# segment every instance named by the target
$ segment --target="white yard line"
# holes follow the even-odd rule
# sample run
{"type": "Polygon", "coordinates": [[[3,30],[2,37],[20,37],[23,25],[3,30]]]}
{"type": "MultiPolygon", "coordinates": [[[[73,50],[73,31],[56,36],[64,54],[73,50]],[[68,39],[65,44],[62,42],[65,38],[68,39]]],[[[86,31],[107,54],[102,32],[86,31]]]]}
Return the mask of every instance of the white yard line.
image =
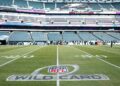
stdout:
{"type": "Polygon", "coordinates": [[[0,65],[0,67],[2,67],[18,59],[19,58],[21,57],[19,57],[14,59],[13,59],[4,63],[0,65]]]}
{"type": "Polygon", "coordinates": [[[96,58],[99,60],[103,61],[103,62],[112,66],[120,69],[120,67],[116,65],[104,60],[100,58],[96,58]]]}
{"type": "MultiPolygon", "coordinates": [[[[0,67],[2,67],[16,60],[20,58],[20,57],[13,59],[4,63],[0,65],[0,67]]],[[[39,49],[38,47],[37,49],[33,50],[22,55],[22,56],[27,55],[39,49]]]]}
{"type": "MultiPolygon", "coordinates": [[[[100,58],[96,58],[99,60],[107,64],[116,68],[119,68],[120,70],[120,67],[116,65],[104,60],[100,58]]],[[[77,49],[84,53],[88,54],[89,55],[93,55],[80,49],[76,48],[77,49]]],[[[74,46],[74,48],[75,48],[75,47],[74,46]]]]}
{"type": "MultiPolygon", "coordinates": [[[[60,86],[59,73],[58,71],[57,74],[56,86],[60,86]]],[[[57,66],[58,68],[59,66],[59,56],[58,49],[58,45],[57,48],[57,64],[56,62],[57,66]]]]}

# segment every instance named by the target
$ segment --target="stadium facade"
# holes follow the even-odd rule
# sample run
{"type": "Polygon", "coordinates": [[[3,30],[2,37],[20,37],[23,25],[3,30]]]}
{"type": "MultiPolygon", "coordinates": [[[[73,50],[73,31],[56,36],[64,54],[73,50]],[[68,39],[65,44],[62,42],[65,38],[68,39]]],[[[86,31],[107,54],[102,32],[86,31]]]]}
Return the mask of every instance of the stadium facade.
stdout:
{"type": "Polygon", "coordinates": [[[104,44],[108,44],[112,42],[116,44],[120,44],[120,0],[4,0],[0,0],[0,44],[8,44],[15,45],[13,44],[23,45],[27,45],[32,44],[36,45],[57,44],[69,44],[71,45],[76,44],[83,45],[104,44]]]}

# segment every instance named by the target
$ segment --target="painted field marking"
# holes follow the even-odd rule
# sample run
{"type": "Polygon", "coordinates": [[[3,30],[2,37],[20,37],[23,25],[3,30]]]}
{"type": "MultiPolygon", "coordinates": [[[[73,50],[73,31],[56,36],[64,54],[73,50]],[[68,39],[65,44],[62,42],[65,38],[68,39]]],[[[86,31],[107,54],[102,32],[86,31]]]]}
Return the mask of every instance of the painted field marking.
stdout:
{"type": "Polygon", "coordinates": [[[7,59],[11,59],[21,57],[20,55],[12,55],[8,56],[0,56],[7,59]]]}
{"type": "MultiPolygon", "coordinates": [[[[58,71],[57,74],[56,86],[60,86],[59,73],[58,71]]],[[[58,45],[57,47],[57,67],[59,67],[59,56],[58,49],[58,45]]]]}
{"type": "Polygon", "coordinates": [[[120,67],[116,65],[104,60],[100,58],[97,58],[98,60],[103,61],[103,62],[112,66],[120,69],[120,67]]]}
{"type": "MultiPolygon", "coordinates": [[[[10,53],[11,51],[20,50],[21,50],[27,46],[24,47],[20,46],[18,47],[21,47],[13,50],[7,51],[5,51],[10,53]]],[[[3,52],[2,53],[3,55],[3,52]]]]}
{"type": "Polygon", "coordinates": [[[95,56],[89,55],[81,55],[82,58],[89,58],[89,59],[95,56]]]}
{"type": "Polygon", "coordinates": [[[27,59],[32,58],[35,56],[33,55],[29,55],[31,56],[26,55],[22,56],[24,55],[12,55],[8,56],[0,56],[7,59],[12,59],[21,57],[22,58],[26,58],[24,59],[29,58],[27,59]]]}
{"type": "Polygon", "coordinates": [[[21,57],[26,59],[29,58],[27,59],[32,58],[35,56],[33,55],[29,55],[31,56],[25,55],[21,57]]]}
{"type": "Polygon", "coordinates": [[[44,66],[46,67],[39,68],[34,71],[30,74],[28,75],[29,74],[25,74],[19,75],[21,74],[17,75],[12,75],[7,78],[6,81],[56,81],[56,86],[60,86],[60,81],[81,81],[85,80],[83,81],[94,80],[110,80],[109,77],[105,76],[107,75],[101,74],[82,74],[78,75],[72,74],[79,70],[79,65],[74,64],[60,65],[59,62],[59,55],[58,48],[59,48],[57,45],[56,50],[57,50],[56,54],[57,52],[56,57],[57,57],[56,61],[56,65],[44,66]],[[49,72],[50,71],[52,70],[49,70],[50,67],[53,71],[55,69],[58,71],[54,72],[58,74],[54,75],[48,74],[42,74],[42,73],[41,71],[45,69],[48,69],[49,72]],[[69,71],[65,72],[63,73],[65,74],[60,74],[62,73],[58,70],[60,69],[63,69],[63,67],[73,67],[74,69],[72,71],[68,72],[69,71]]]}
{"type": "MultiPolygon", "coordinates": [[[[97,59],[107,64],[116,68],[120,69],[120,67],[116,65],[109,62],[97,57],[97,59]]],[[[93,55],[89,53],[77,48],[73,47],[74,48],[80,50],[80,51],[89,55],[93,55]]]]}
{"type": "MultiPolygon", "coordinates": [[[[20,58],[21,57],[17,57],[17,58],[11,60],[4,63],[0,65],[0,67],[2,67],[16,60],[20,58]]],[[[27,53],[23,54],[24,55],[22,56],[27,55],[41,48],[37,48],[37,49],[31,51],[27,53]]]]}

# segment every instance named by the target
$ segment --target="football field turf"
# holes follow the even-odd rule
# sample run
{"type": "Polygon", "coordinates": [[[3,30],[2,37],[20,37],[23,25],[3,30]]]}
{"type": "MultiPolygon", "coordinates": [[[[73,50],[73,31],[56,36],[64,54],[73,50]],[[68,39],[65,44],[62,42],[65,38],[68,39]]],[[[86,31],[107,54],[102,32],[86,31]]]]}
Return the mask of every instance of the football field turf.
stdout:
{"type": "MultiPolygon", "coordinates": [[[[120,46],[113,46],[113,48],[110,48],[110,46],[66,46],[61,45],[57,46],[0,46],[0,86],[120,86],[120,46]],[[79,70],[74,73],[74,74],[78,75],[93,74],[101,74],[105,75],[109,77],[109,80],[78,80],[68,81],[62,80],[64,81],[59,80],[55,80],[51,81],[52,80],[44,81],[7,81],[7,78],[12,75],[20,75],[30,74],[34,71],[39,68],[42,68],[47,66],[56,65],[66,65],[68,64],[74,64],[79,66],[79,70]]],[[[45,69],[40,73],[45,74],[50,74],[47,69],[45,69]]],[[[71,72],[72,68],[69,68],[70,70],[71,72]]]]}

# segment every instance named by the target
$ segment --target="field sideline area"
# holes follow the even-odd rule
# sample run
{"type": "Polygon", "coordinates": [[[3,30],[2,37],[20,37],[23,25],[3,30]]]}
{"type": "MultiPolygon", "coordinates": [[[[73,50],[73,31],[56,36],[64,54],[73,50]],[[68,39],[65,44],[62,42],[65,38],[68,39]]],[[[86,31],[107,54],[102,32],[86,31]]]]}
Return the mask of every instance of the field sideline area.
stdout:
{"type": "MultiPolygon", "coordinates": [[[[109,46],[73,46],[61,45],[51,46],[53,45],[47,46],[12,46],[6,45],[8,46],[0,46],[0,86],[120,86],[120,46],[113,46],[113,48],[112,48],[109,46]],[[54,81],[7,81],[7,78],[12,75],[26,74],[30,74],[37,69],[40,68],[52,65],[63,65],[66,64],[76,64],[79,66],[79,70],[73,74],[79,75],[83,74],[101,74],[105,75],[109,77],[109,80],[94,80],[68,81],[52,80],[54,81]]],[[[49,70],[43,70],[41,73],[49,74],[48,71],[49,70]]],[[[72,68],[69,69],[72,70],[72,68]]]]}

